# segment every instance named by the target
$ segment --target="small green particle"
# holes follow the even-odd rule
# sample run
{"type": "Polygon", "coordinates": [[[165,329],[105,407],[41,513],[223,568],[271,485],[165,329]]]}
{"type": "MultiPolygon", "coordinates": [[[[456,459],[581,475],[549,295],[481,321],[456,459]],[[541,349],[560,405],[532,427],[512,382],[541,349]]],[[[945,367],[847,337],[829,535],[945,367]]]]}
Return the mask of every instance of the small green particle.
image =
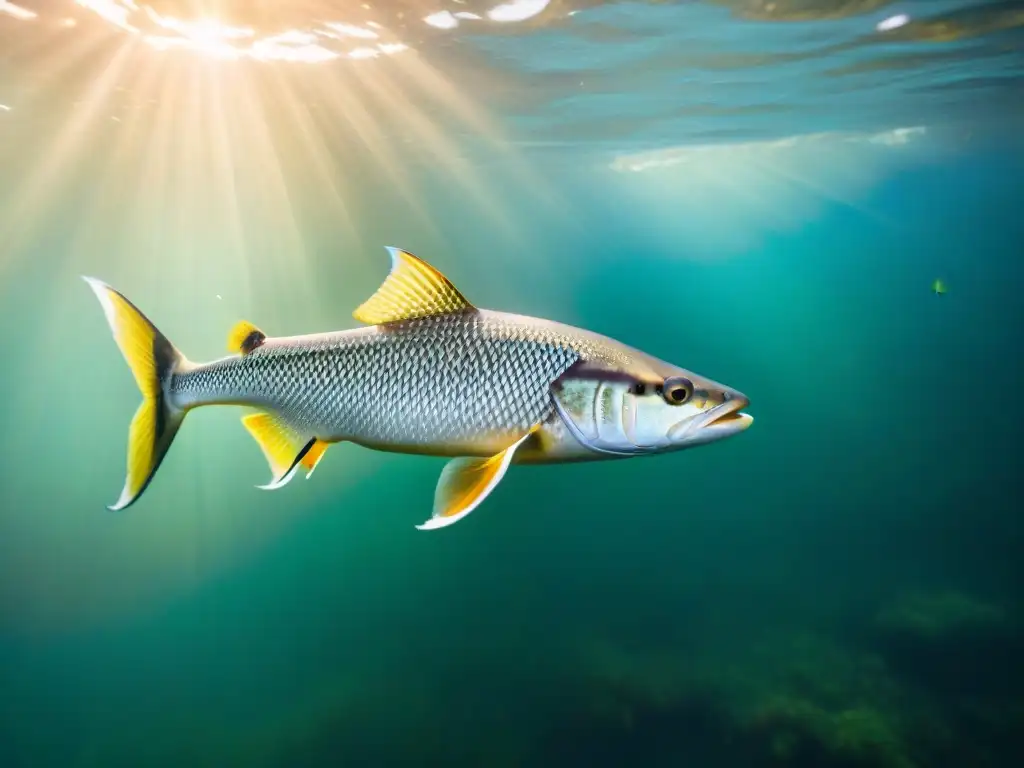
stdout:
{"type": "Polygon", "coordinates": [[[938,295],[944,295],[947,289],[945,283],[940,279],[936,279],[932,284],[932,292],[938,295]]]}

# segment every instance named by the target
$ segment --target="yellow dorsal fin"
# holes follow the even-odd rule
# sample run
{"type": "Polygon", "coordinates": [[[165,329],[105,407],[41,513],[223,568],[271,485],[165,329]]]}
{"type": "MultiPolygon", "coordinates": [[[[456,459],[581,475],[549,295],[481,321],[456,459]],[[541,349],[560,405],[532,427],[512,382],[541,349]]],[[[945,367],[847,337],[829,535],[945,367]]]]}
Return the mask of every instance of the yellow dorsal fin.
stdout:
{"type": "Polygon", "coordinates": [[[395,247],[388,247],[392,262],[391,272],[374,295],[355,310],[354,317],[361,322],[374,325],[434,315],[447,314],[474,308],[447,278],[437,270],[411,253],[395,247]]]}
{"type": "Polygon", "coordinates": [[[487,458],[457,458],[450,461],[442,471],[435,492],[433,516],[423,524],[416,526],[420,530],[436,529],[455,523],[478,507],[500,482],[520,445],[537,431],[536,427],[507,448],[495,455],[487,458]]]}
{"type": "MultiPolygon", "coordinates": [[[[253,437],[263,452],[272,472],[272,479],[270,484],[258,487],[268,490],[279,488],[291,480],[298,466],[305,463],[318,442],[315,438],[303,436],[271,414],[262,412],[247,415],[242,418],[243,424],[253,437]]],[[[323,454],[322,448],[317,454],[311,465],[306,465],[311,472],[323,454]]]]}
{"type": "Polygon", "coordinates": [[[233,327],[228,336],[228,351],[244,355],[261,346],[266,339],[266,335],[252,323],[242,320],[233,327]]]}

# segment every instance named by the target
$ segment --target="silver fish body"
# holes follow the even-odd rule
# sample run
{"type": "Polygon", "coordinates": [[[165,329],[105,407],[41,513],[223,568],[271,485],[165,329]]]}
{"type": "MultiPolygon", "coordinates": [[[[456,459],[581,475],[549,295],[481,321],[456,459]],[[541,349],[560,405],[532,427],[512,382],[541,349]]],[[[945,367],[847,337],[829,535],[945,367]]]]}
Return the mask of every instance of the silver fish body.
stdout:
{"type": "Polygon", "coordinates": [[[227,358],[172,376],[169,392],[173,405],[182,409],[211,404],[248,405],[273,412],[298,431],[329,442],[348,441],[383,450],[450,456],[490,456],[554,414],[549,386],[584,354],[593,349],[593,343],[564,326],[501,313],[478,310],[448,315],[419,318],[386,326],[288,338],[271,338],[245,356],[227,358]]]}
{"type": "Polygon", "coordinates": [[[116,510],[132,504],[148,485],[186,414],[197,406],[246,405],[258,412],[242,419],[269,461],[275,477],[267,488],[281,488],[300,467],[312,473],[328,445],[345,441],[385,451],[453,457],[438,483],[433,518],[420,528],[447,526],[470,512],[493,490],[510,464],[598,460],[672,451],[718,440],[747,429],[752,419],[741,411],[749,402],[741,393],[597,333],[542,319],[474,308],[442,274],[407,252],[392,248],[393,271],[375,295],[354,313],[367,327],[323,334],[270,338],[248,323],[239,323],[228,341],[237,354],[205,364],[190,363],[123,294],[91,278],[87,279],[102,304],[115,337],[144,395],[129,434],[128,475],[116,510]]]}

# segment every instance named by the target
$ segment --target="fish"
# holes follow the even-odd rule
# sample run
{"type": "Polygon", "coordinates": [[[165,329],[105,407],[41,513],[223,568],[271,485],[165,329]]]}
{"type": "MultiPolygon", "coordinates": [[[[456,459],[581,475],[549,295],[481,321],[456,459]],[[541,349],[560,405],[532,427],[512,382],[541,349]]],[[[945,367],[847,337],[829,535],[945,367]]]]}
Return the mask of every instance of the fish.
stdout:
{"type": "Polygon", "coordinates": [[[947,291],[945,283],[940,279],[935,279],[932,284],[932,292],[937,295],[944,295],[947,291]]]}
{"type": "Polygon", "coordinates": [[[192,362],[123,294],[96,278],[83,276],[100,303],[111,331],[143,398],[129,426],[126,477],[119,499],[107,509],[122,510],[138,501],[155,476],[188,412],[213,404],[246,407],[242,421],[270,465],[271,480],[258,488],[279,490],[302,471],[309,479],[331,445],[346,442],[381,451],[449,458],[436,484],[431,517],[416,527],[424,531],[449,526],[471,513],[494,491],[511,465],[550,464],[630,458],[664,453],[712,443],[745,431],[753,421],[745,394],[595,332],[549,320],[477,308],[436,268],[404,249],[388,246],[392,267],[376,292],[352,313],[360,328],[304,335],[271,338],[249,321],[240,321],[228,332],[228,356],[205,363],[192,362]]]}

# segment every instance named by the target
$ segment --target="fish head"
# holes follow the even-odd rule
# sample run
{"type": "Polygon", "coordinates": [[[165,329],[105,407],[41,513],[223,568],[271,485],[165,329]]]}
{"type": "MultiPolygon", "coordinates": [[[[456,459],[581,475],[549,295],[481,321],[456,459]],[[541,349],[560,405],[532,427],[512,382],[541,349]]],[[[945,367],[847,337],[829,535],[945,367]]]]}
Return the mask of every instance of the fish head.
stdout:
{"type": "Polygon", "coordinates": [[[598,452],[626,456],[673,451],[717,441],[744,431],[753,423],[753,417],[741,411],[749,405],[749,399],[741,392],[681,368],[642,354],[625,362],[577,361],[551,387],[556,410],[572,435],[587,448],[598,452]]]}

